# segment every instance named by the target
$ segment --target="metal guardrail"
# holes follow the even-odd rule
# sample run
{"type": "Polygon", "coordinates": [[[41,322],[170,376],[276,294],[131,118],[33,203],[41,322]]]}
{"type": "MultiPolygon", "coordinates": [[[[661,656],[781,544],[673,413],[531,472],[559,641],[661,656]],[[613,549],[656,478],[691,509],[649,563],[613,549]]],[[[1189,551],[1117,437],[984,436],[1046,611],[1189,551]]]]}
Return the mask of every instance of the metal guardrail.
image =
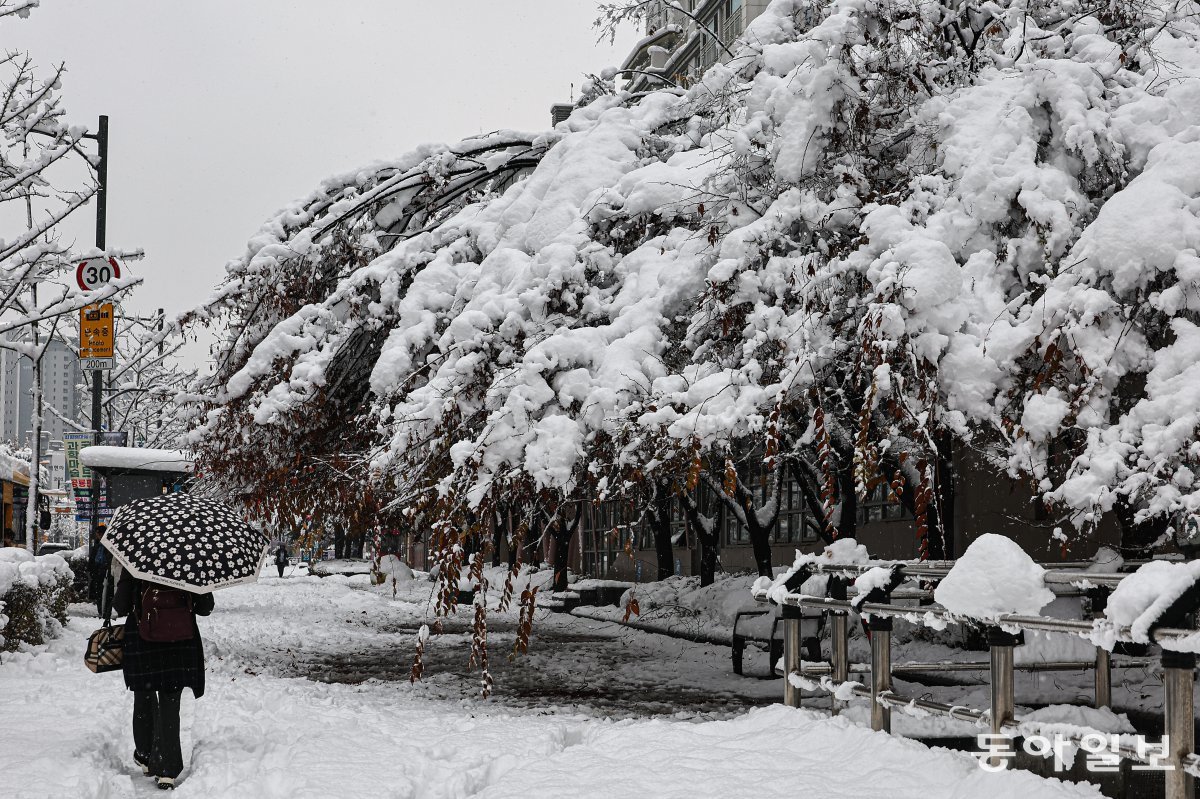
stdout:
{"type": "MultiPolygon", "coordinates": [[[[800,706],[802,689],[823,689],[833,694],[832,713],[837,714],[849,696],[871,699],[871,728],[890,732],[892,709],[913,709],[990,727],[991,733],[1016,738],[1038,728],[1039,724],[1015,717],[1014,671],[1042,671],[1092,668],[1095,672],[1095,707],[1110,706],[1113,659],[1109,650],[1097,644],[1095,661],[1062,661],[1040,664],[1014,664],[1014,650],[1021,638],[1013,631],[1034,630],[1070,634],[1095,643],[1101,635],[1107,641],[1133,642],[1129,627],[1115,626],[1098,617],[1090,621],[1006,613],[987,621],[960,617],[939,606],[903,606],[891,604],[892,595],[884,593],[885,602],[854,602],[844,599],[790,593],[770,598],[764,588],[753,591],[757,601],[778,601],[784,609],[784,704],[800,706]],[[988,636],[989,662],[891,665],[891,636],[893,620],[898,617],[918,625],[951,623],[984,625],[988,636]],[[944,671],[986,670],[990,673],[990,707],[986,710],[949,705],[925,699],[898,695],[892,689],[892,674],[944,671]],[[803,668],[799,637],[801,609],[821,609],[832,616],[831,663],[803,668]],[[853,611],[867,618],[871,641],[871,665],[848,663],[848,618],[853,611]],[[870,686],[848,680],[851,669],[870,673],[870,686]]],[[[1197,656],[1188,650],[1200,643],[1200,630],[1186,628],[1156,628],[1148,636],[1161,647],[1164,690],[1164,728],[1169,745],[1166,758],[1165,799],[1194,799],[1194,776],[1200,776],[1200,757],[1191,751],[1195,736],[1193,697],[1197,656]]],[[[894,568],[906,579],[927,580],[945,577],[953,562],[915,564],[813,565],[810,572],[831,574],[840,581],[881,565],[894,568]]],[[[1046,585],[1057,592],[1115,588],[1128,574],[1074,572],[1060,568],[1046,573],[1046,585]]],[[[1134,747],[1121,742],[1115,752],[1123,758],[1147,762],[1147,756],[1134,747]]],[[[1149,665],[1155,658],[1118,661],[1117,665],[1149,665]]],[[[1080,744],[1084,733],[1065,736],[1080,744]]]]}

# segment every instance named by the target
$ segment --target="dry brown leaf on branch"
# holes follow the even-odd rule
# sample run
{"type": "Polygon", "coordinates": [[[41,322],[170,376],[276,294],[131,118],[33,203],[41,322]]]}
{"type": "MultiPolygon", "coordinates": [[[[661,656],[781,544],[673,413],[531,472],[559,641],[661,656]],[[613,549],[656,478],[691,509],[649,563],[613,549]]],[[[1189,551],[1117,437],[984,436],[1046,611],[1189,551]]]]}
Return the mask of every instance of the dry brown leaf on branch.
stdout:
{"type": "Polygon", "coordinates": [[[631,596],[625,607],[623,622],[628,622],[632,615],[640,615],[640,607],[636,597],[631,596]]]}

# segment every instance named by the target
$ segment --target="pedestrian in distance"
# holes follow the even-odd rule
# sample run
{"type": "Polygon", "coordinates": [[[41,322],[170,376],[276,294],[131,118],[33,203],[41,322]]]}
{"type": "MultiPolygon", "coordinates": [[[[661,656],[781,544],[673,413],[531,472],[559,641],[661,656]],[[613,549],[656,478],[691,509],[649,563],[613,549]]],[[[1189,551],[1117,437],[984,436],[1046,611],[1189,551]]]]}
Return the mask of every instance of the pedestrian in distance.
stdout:
{"type": "Polygon", "coordinates": [[[89,590],[91,601],[95,603],[99,612],[103,613],[102,603],[105,589],[105,581],[112,578],[110,571],[111,557],[109,551],[100,544],[106,528],[99,526],[94,536],[92,558],[89,564],[89,590]]]}
{"type": "Polygon", "coordinates": [[[275,555],[275,562],[280,579],[284,577],[284,571],[289,562],[289,557],[286,548],[283,544],[280,544],[275,555]]]}
{"type": "Polygon", "coordinates": [[[190,688],[197,699],[204,694],[204,659],[202,642],[196,617],[209,615],[214,606],[212,593],[196,594],[149,581],[135,579],[118,565],[119,575],[113,600],[113,608],[117,615],[126,615],[123,662],[124,678],[127,689],[134,692],[133,733],[135,748],[134,759],[145,775],[154,777],[159,789],[173,789],[183,766],[180,739],[180,702],[183,689],[190,688]]]}

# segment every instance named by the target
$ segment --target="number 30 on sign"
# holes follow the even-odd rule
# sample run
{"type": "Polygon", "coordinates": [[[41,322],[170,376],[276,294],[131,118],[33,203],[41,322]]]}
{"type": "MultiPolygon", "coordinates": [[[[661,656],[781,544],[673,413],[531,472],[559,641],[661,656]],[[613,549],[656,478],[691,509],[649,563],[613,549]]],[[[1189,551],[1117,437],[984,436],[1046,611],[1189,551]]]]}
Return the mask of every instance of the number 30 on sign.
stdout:
{"type": "Polygon", "coordinates": [[[76,271],[77,283],[82,291],[93,291],[103,287],[113,280],[121,277],[120,267],[116,259],[110,258],[90,258],[78,264],[76,271]]]}

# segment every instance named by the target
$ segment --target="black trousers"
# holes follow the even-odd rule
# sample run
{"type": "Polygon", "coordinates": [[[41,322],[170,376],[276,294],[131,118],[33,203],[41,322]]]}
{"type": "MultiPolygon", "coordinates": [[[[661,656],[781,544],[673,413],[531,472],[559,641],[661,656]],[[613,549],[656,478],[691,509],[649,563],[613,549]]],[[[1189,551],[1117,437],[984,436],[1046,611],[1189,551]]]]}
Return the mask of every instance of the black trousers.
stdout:
{"type": "Polygon", "coordinates": [[[278,574],[281,579],[284,575],[285,565],[281,564],[277,564],[278,574]]]}
{"type": "Polygon", "coordinates": [[[176,778],[183,768],[180,740],[180,707],[181,691],[135,691],[134,698],[133,731],[135,746],[138,754],[149,762],[151,776],[176,778]]]}

